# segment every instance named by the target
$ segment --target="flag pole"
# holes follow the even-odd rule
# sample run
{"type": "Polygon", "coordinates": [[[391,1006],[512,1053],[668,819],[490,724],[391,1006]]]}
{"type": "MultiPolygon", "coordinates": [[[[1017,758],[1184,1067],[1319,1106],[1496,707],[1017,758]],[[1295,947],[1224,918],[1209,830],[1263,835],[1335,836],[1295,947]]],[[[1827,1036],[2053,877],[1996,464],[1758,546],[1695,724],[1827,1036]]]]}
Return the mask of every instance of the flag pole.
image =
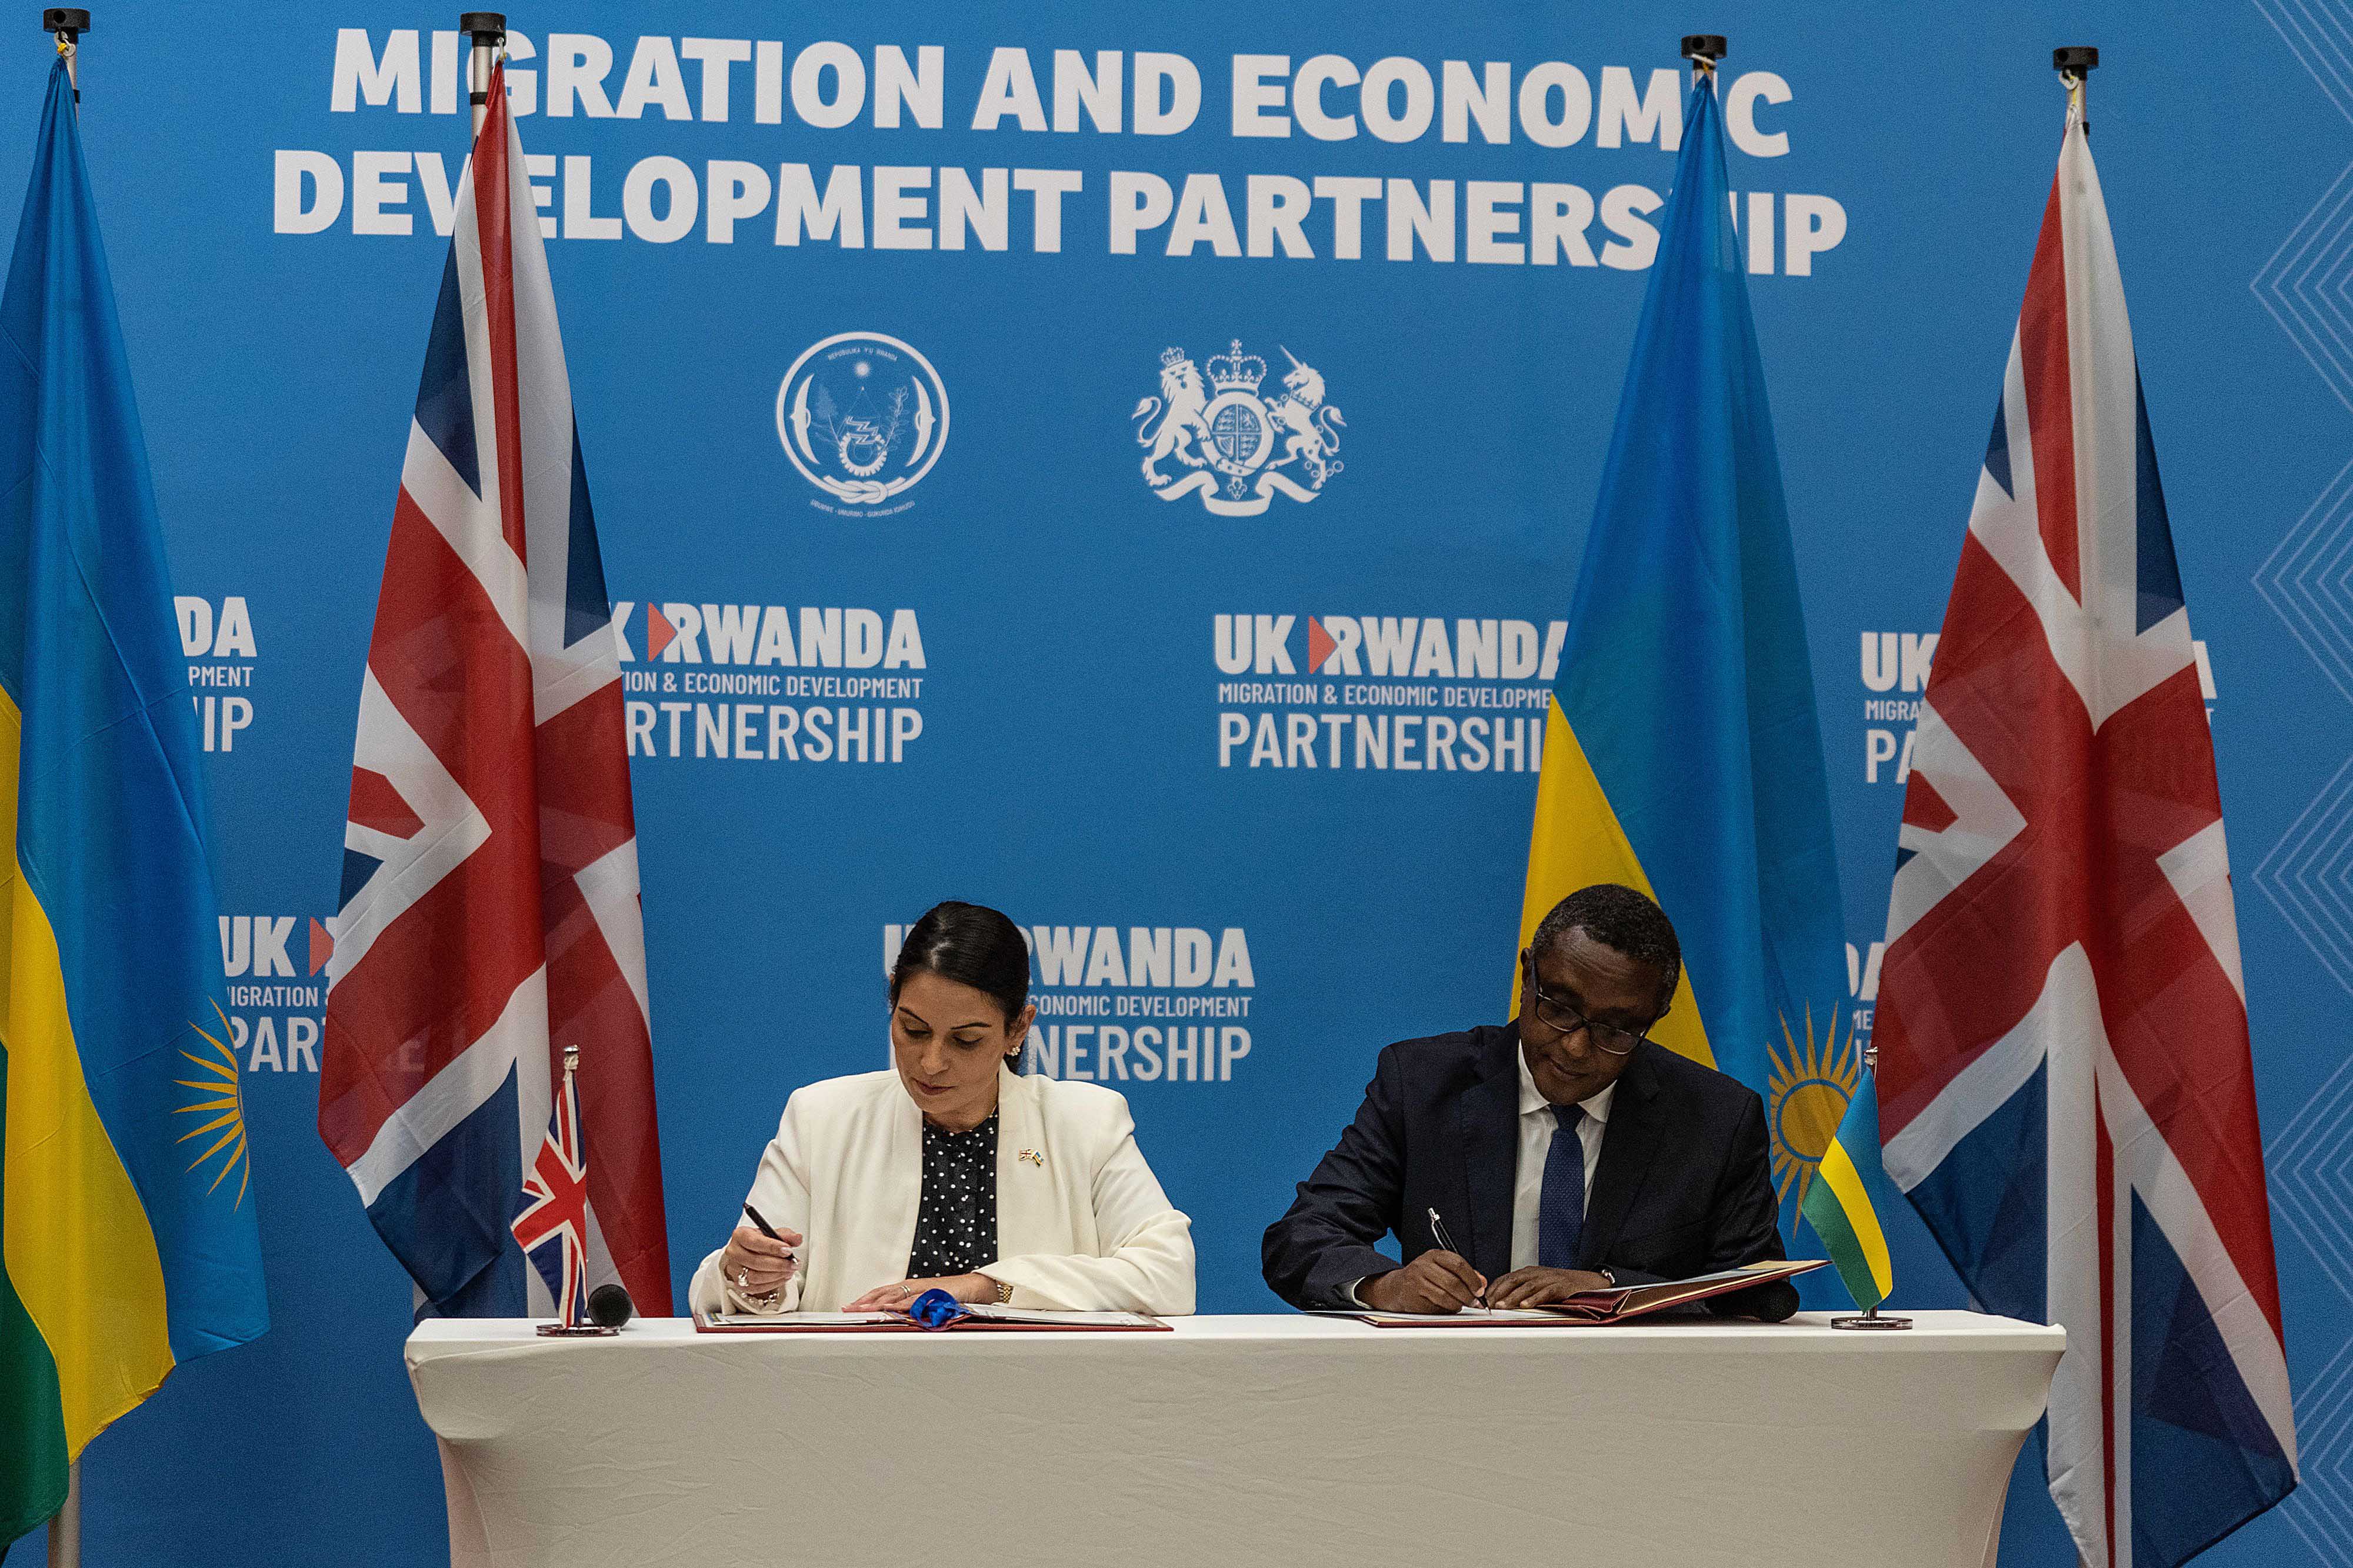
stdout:
{"type": "Polygon", "coordinates": [[[501,12],[470,12],[461,14],[459,30],[470,39],[470,60],[469,74],[472,136],[478,136],[487,114],[489,83],[493,65],[506,40],[506,16],[501,12]]]}
{"type": "Polygon", "coordinates": [[[58,1511],[48,1522],[47,1558],[49,1568],[79,1568],[81,1535],[80,1522],[79,1463],[78,1458],[69,1465],[67,1496],[58,1511]]]}
{"type": "MultiPolygon", "coordinates": [[[[66,1496],[59,1509],[48,1522],[47,1558],[49,1568],[79,1568],[81,1534],[80,1521],[79,1461],[78,1458],[68,1464],[66,1496]]],[[[79,100],[78,68],[78,37],[90,29],[90,12],[85,8],[54,7],[43,11],[42,29],[55,36],[57,51],[65,63],[78,115],[79,100]]]]}
{"type": "Polygon", "coordinates": [[[1728,52],[1725,37],[1719,35],[1688,35],[1681,39],[1681,56],[1692,63],[1695,76],[1714,77],[1719,60],[1728,52]]]}
{"type": "MultiPolygon", "coordinates": [[[[1714,87],[1720,60],[1728,53],[1727,38],[1721,35],[1685,35],[1681,41],[1680,55],[1692,63],[1695,90],[1703,80],[1714,87]]],[[[1871,1331],[1910,1330],[1914,1324],[1909,1317],[1882,1314],[1875,1301],[1860,1315],[1833,1317],[1830,1321],[1833,1329],[1871,1331]]]]}
{"type": "Polygon", "coordinates": [[[58,51],[66,63],[69,81],[73,87],[77,109],[79,101],[78,70],[78,37],[90,29],[90,12],[84,8],[52,7],[43,11],[42,29],[56,36],[58,51]]]}
{"type": "Polygon", "coordinates": [[[2070,125],[2081,124],[2087,136],[2089,132],[2086,104],[2086,84],[2089,72],[2100,64],[2097,47],[2083,46],[2055,47],[2052,62],[2068,94],[2068,113],[2070,125]]]}

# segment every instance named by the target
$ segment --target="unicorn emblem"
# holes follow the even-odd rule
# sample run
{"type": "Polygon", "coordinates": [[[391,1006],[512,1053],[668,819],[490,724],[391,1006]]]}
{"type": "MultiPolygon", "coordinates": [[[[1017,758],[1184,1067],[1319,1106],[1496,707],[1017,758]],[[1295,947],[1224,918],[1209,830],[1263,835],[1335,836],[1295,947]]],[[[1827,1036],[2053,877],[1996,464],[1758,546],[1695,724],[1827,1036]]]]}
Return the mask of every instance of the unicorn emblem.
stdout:
{"type": "Polygon", "coordinates": [[[1283,454],[1273,466],[1278,468],[1294,461],[1302,462],[1309,472],[1311,489],[1320,490],[1328,479],[1345,467],[1335,456],[1339,448],[1338,429],[1347,423],[1337,409],[1325,405],[1325,382],[1320,372],[1302,363],[1284,347],[1280,349],[1293,368],[1282,378],[1285,395],[1269,405],[1269,411],[1286,433],[1283,454]]]}

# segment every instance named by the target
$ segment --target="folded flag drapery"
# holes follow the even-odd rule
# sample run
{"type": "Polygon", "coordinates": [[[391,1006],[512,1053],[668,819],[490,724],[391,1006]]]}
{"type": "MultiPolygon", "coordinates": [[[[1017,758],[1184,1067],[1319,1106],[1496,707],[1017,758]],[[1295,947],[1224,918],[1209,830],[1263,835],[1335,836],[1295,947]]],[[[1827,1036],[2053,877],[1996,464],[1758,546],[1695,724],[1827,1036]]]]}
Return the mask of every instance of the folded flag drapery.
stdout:
{"type": "Polygon", "coordinates": [[[670,1300],[638,868],[618,654],[533,187],[499,65],[464,181],[412,420],[361,698],[323,1043],[318,1130],[353,1180],[376,1229],[417,1282],[424,1311],[450,1316],[543,1316],[617,1279],[646,1315],[667,1315],[670,1300]],[[576,1121],[561,1093],[565,1047],[580,1050],[576,1121]]]}
{"type": "Polygon", "coordinates": [[[2234,911],[2213,750],[2110,227],[2079,106],[2071,110],[1917,729],[1905,803],[1874,1027],[1888,1173],[1913,1201],[1976,1300],[1991,1311],[2063,1325],[2068,1337],[2042,1430],[2048,1484],[2084,1562],[2106,1568],[2170,1568],[2279,1500],[2296,1484],[2296,1453],[2234,911]]]}
{"type": "Polygon", "coordinates": [[[1591,882],[1620,882],[1650,893],[1676,924],[1685,963],[1672,1007],[1652,1037],[1752,1087],[1764,1097],[1783,1235],[1794,1232],[1799,1201],[1862,1079],[1847,1011],[1845,940],[1822,748],[1787,510],[1738,236],[1730,220],[1725,150],[1713,70],[1699,71],[1688,100],[1679,160],[1577,582],[1548,718],[1525,876],[1521,942],[1558,899],[1591,882]]]}
{"type": "Polygon", "coordinates": [[[0,1003],[0,1549],[57,1510],[66,1497],[68,1468],[95,1434],[148,1397],[176,1363],[260,1336],[269,1321],[235,1037],[221,1009],[227,995],[197,731],[153,491],[66,65],[52,67],[30,183],[0,309],[0,839],[5,840],[0,1003]]]}

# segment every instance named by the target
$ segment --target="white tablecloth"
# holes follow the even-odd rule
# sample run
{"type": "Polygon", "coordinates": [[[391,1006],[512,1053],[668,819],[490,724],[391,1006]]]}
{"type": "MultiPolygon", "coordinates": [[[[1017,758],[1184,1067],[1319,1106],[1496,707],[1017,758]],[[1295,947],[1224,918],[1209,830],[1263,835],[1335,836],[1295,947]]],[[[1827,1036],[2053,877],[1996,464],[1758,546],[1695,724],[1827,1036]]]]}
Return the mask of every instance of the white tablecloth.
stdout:
{"type": "Polygon", "coordinates": [[[1835,1332],[1815,1313],[1778,1325],[1708,1322],[1568,1330],[1378,1330],[1345,1318],[1197,1317],[1154,1334],[699,1335],[679,1320],[635,1322],[615,1341],[542,1341],[515,1321],[428,1321],[406,1342],[421,1414],[440,1442],[456,1564],[933,1564],[939,1568],[1203,1568],[1482,1563],[1989,1565],[2009,1472],[2064,1346],[2061,1330],[1968,1313],[1926,1312],[1910,1333],[1835,1332]]]}

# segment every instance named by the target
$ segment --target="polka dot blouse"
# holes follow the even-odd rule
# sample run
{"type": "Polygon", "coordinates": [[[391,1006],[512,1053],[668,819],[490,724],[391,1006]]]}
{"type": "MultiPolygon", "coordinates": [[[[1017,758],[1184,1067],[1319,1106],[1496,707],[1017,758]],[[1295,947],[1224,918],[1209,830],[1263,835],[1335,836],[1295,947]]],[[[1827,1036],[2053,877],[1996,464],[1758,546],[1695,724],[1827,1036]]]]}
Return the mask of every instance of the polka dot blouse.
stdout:
{"type": "Polygon", "coordinates": [[[907,1274],[910,1279],[944,1278],[972,1272],[997,1258],[998,1114],[995,1113],[967,1131],[951,1132],[925,1122],[923,1128],[923,1167],[920,1208],[907,1274]]]}

